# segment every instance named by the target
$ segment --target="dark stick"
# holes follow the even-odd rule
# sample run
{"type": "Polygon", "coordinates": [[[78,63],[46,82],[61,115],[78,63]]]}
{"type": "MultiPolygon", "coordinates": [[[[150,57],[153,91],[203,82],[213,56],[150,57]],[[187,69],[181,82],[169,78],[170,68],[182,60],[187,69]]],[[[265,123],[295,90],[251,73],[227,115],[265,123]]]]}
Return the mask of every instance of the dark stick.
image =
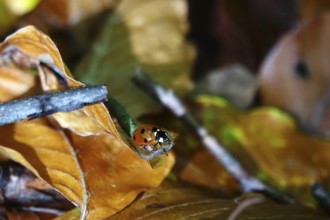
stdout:
{"type": "Polygon", "coordinates": [[[201,140],[204,145],[217,160],[241,185],[242,191],[246,192],[255,191],[263,193],[280,202],[286,202],[291,203],[295,200],[289,196],[285,195],[273,188],[265,184],[258,179],[248,173],[234,157],[212,136],[208,132],[208,131],[193,115],[174,94],[172,90],[167,90],[149,77],[140,70],[136,70],[132,79],[135,84],[152,97],[154,98],[171,111],[175,115],[181,119],[201,140]]]}
{"type": "Polygon", "coordinates": [[[314,197],[322,208],[326,211],[327,214],[330,214],[330,195],[328,191],[321,185],[317,183],[316,183],[311,186],[312,193],[314,197]]]}
{"type": "Polygon", "coordinates": [[[56,112],[67,112],[75,110],[83,107],[89,105],[104,101],[106,100],[107,90],[106,86],[102,85],[98,85],[94,86],[89,86],[71,89],[58,92],[47,93],[40,95],[6,102],[0,103],[0,126],[5,124],[14,123],[27,118],[32,119],[49,115],[56,112]]]}

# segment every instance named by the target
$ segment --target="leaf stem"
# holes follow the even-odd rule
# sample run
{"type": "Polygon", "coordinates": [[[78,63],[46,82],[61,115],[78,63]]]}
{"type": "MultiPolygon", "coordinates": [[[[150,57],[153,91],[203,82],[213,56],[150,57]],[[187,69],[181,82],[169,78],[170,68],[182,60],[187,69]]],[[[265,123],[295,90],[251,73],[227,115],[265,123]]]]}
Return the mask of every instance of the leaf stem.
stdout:
{"type": "Polygon", "coordinates": [[[323,208],[329,216],[330,213],[330,195],[328,191],[321,185],[317,183],[314,183],[311,188],[312,192],[312,193],[314,197],[322,208],[323,208]]]}
{"type": "Polygon", "coordinates": [[[105,103],[106,107],[115,115],[119,124],[124,131],[128,136],[128,137],[132,137],[134,131],[136,130],[137,126],[133,119],[127,112],[124,106],[111,96],[107,96],[107,100],[105,103]]]}

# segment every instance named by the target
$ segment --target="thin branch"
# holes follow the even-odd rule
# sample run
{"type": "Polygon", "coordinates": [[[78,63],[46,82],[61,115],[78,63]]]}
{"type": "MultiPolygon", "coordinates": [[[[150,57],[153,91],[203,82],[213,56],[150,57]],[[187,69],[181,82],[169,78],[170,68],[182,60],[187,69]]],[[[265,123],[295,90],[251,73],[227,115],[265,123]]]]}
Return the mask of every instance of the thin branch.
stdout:
{"type": "Polygon", "coordinates": [[[280,202],[293,202],[293,198],[283,194],[272,187],[266,185],[254,176],[250,175],[232,155],[211,135],[210,135],[208,131],[193,115],[183,104],[179,98],[175,96],[172,90],[166,90],[160,85],[137,68],[132,79],[135,84],[167,108],[175,115],[181,119],[201,140],[204,145],[216,159],[241,185],[242,191],[246,192],[255,191],[263,193],[280,202]]]}
{"type": "Polygon", "coordinates": [[[328,214],[330,214],[330,195],[328,191],[321,185],[317,183],[316,183],[311,186],[312,194],[319,204],[327,213],[328,214]]]}
{"type": "Polygon", "coordinates": [[[58,112],[67,112],[75,110],[83,107],[89,105],[104,101],[106,100],[107,90],[106,86],[102,85],[97,85],[95,86],[89,86],[71,89],[58,92],[46,93],[41,95],[0,103],[0,126],[11,123],[14,123],[27,118],[32,119],[49,115],[58,112]]]}
{"type": "Polygon", "coordinates": [[[26,207],[22,206],[24,207],[19,207],[20,210],[32,212],[37,212],[42,213],[53,214],[59,216],[64,214],[66,212],[58,209],[44,207],[28,206],[26,207]]]}
{"type": "Polygon", "coordinates": [[[259,204],[263,202],[264,202],[264,198],[258,197],[254,197],[256,198],[250,198],[246,199],[239,204],[231,213],[227,220],[233,220],[237,219],[238,216],[245,210],[249,207],[253,206],[254,205],[259,204]]]}

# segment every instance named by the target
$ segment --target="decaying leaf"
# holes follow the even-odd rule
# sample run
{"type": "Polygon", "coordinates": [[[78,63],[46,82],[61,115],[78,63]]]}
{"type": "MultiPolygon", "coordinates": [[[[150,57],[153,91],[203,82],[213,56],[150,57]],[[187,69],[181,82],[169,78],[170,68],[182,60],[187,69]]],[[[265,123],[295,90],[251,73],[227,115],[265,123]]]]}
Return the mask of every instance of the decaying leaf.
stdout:
{"type": "Polygon", "coordinates": [[[200,152],[196,152],[192,158],[182,170],[180,173],[180,178],[185,181],[215,189],[224,189],[228,192],[239,191],[239,186],[238,184],[219,163],[208,151],[204,150],[200,152]]]}
{"type": "Polygon", "coordinates": [[[329,176],[329,172],[327,168],[330,164],[330,156],[329,152],[330,142],[324,139],[320,139],[300,132],[294,120],[287,114],[277,109],[264,107],[257,109],[249,113],[242,118],[241,124],[246,136],[246,148],[250,154],[257,162],[261,168],[276,179],[281,186],[302,186],[309,187],[314,182],[323,180],[329,176]]]}
{"type": "Polygon", "coordinates": [[[149,219],[195,219],[208,218],[221,215],[223,218],[234,205],[233,201],[230,200],[220,199],[213,197],[188,187],[162,184],[162,186],[154,190],[148,191],[130,206],[121,212],[107,219],[109,220],[132,219],[144,220],[149,219]]]}
{"type": "MultiPolygon", "coordinates": [[[[107,219],[110,220],[133,219],[141,220],[154,219],[228,219],[229,215],[235,210],[235,208],[248,199],[255,198],[260,198],[264,199],[260,194],[246,194],[234,200],[232,199],[222,199],[211,196],[210,194],[201,192],[187,186],[180,186],[172,184],[168,185],[162,183],[162,186],[152,190],[148,191],[130,206],[125,209],[121,212],[107,219]]],[[[324,219],[312,209],[300,205],[292,205],[282,206],[270,201],[265,201],[260,204],[245,208],[238,217],[238,219],[270,219],[274,218],[283,219],[293,219],[302,220],[307,218],[310,219],[324,219]]]]}
{"type": "MultiPolygon", "coordinates": [[[[131,202],[141,191],[159,185],[174,163],[174,159],[171,155],[163,167],[156,169],[151,169],[147,162],[139,158],[121,139],[106,109],[103,104],[97,104],[69,113],[60,113],[44,118],[29,121],[25,121],[0,127],[0,154],[25,166],[60,192],[67,198],[80,208],[81,216],[87,219],[102,219],[116,213],[131,202]]],[[[47,36],[30,26],[24,28],[7,38],[5,42],[0,46],[0,52],[13,45],[30,56],[45,60],[56,67],[65,74],[70,87],[84,85],[72,79],[65,68],[58,51],[53,42],[47,36]]],[[[43,91],[62,89],[56,79],[50,71],[46,69],[38,68],[43,91]]]]}
{"type": "Polygon", "coordinates": [[[35,77],[32,75],[27,74],[23,71],[14,67],[6,66],[1,66],[0,69],[0,95],[1,93],[0,101],[3,102],[18,98],[28,92],[35,84],[35,77]]]}
{"type": "Polygon", "coordinates": [[[286,34],[275,47],[262,65],[259,76],[261,97],[264,103],[268,105],[274,105],[290,112],[295,115],[303,126],[321,133],[324,135],[330,135],[329,121],[330,115],[329,105],[330,101],[329,95],[330,81],[330,69],[328,60],[330,48],[329,38],[330,28],[330,12],[315,17],[301,24],[297,29],[286,34]]]}
{"type": "Polygon", "coordinates": [[[308,190],[313,182],[325,180],[330,175],[328,170],[330,158],[330,142],[301,132],[293,118],[286,113],[278,109],[270,107],[262,107],[254,109],[248,112],[240,112],[236,111],[222,99],[217,97],[205,96],[200,96],[197,100],[203,107],[200,114],[206,126],[215,133],[221,142],[230,150],[238,146],[245,149],[249,155],[261,170],[251,167],[250,161],[247,156],[241,153],[238,156],[241,162],[252,170],[263,179],[270,178],[278,185],[282,187],[308,190]],[[213,126],[221,124],[221,126],[213,126]]]}
{"type": "Polygon", "coordinates": [[[147,1],[125,0],[120,2],[118,6],[107,22],[104,29],[92,48],[93,50],[89,52],[77,69],[76,76],[83,81],[93,84],[98,82],[107,83],[111,94],[121,103],[127,108],[129,114],[135,117],[153,111],[160,107],[131,83],[131,78],[135,68],[141,68],[152,75],[159,82],[174,89],[181,95],[191,88],[192,83],[188,76],[194,52],[190,44],[185,41],[185,37],[188,27],[186,20],[187,4],[184,0],[149,0],[147,1]],[[162,8],[162,10],[155,10],[155,8],[162,8]]]}

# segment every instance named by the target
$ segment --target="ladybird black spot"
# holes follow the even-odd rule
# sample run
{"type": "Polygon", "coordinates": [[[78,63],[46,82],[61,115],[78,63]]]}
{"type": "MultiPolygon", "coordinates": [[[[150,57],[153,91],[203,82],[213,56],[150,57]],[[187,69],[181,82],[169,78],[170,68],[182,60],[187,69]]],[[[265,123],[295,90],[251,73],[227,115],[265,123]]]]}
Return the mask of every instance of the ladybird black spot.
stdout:
{"type": "Polygon", "coordinates": [[[159,130],[156,135],[156,140],[160,143],[161,143],[165,142],[169,144],[171,141],[168,136],[166,132],[161,130],[159,130]]]}
{"type": "Polygon", "coordinates": [[[147,143],[147,139],[145,138],[144,137],[144,142],[147,143]]]}
{"type": "Polygon", "coordinates": [[[134,134],[133,136],[133,140],[136,140],[136,136],[134,134]]]}
{"type": "Polygon", "coordinates": [[[155,127],[153,127],[152,130],[152,132],[156,132],[158,129],[155,127]]]}
{"type": "Polygon", "coordinates": [[[145,131],[145,129],[143,127],[140,132],[142,135],[145,131]]]}

